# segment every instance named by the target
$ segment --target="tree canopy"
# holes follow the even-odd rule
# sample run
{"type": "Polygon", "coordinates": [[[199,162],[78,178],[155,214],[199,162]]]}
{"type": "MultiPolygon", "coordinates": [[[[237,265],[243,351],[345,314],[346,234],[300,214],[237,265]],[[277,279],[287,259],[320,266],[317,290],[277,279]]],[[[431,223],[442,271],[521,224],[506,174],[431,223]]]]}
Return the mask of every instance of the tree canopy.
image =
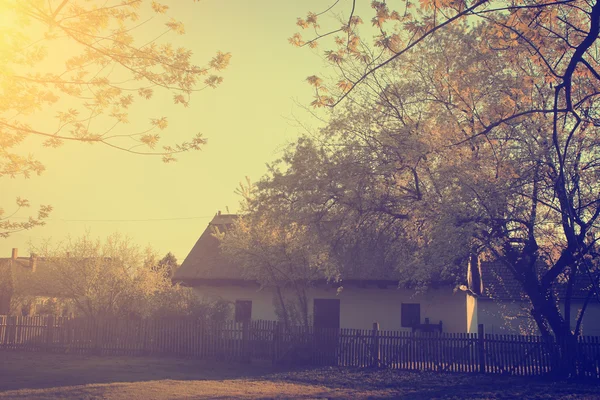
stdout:
{"type": "MultiPolygon", "coordinates": [[[[191,50],[166,40],[185,33],[184,24],[168,17],[169,6],[155,1],[138,0],[97,2],[74,0],[0,0],[3,22],[0,30],[0,177],[27,177],[44,172],[44,164],[18,147],[29,138],[37,138],[47,147],[57,147],[67,141],[99,144],[132,154],[160,156],[164,162],[174,161],[176,154],[199,149],[207,140],[192,131],[188,139],[177,143],[164,140],[169,127],[167,115],[149,115],[142,121],[129,121],[129,115],[135,102],[146,101],[155,96],[171,96],[174,103],[187,107],[193,94],[206,88],[216,88],[222,81],[221,71],[226,68],[231,57],[230,53],[218,52],[204,65],[197,65],[191,50]]],[[[9,217],[30,204],[19,197],[7,216],[0,207],[0,236],[7,237],[10,233],[42,224],[51,210],[51,206],[41,206],[37,215],[24,222],[16,222],[9,217]]]]}
{"type": "MultiPolygon", "coordinates": [[[[298,139],[257,186],[259,210],[276,211],[304,224],[334,223],[338,230],[327,239],[337,257],[379,243],[380,266],[387,261],[407,280],[425,285],[441,280],[464,279],[466,258],[472,253],[505,263],[530,299],[530,311],[542,334],[568,338],[579,336],[587,304],[598,299],[598,219],[600,215],[598,101],[600,80],[597,39],[600,27],[600,4],[580,1],[472,2],[440,1],[402,2],[396,10],[385,2],[372,1],[371,27],[365,27],[357,12],[362,3],[352,1],[339,29],[321,28],[322,14],[334,13],[347,2],[335,2],[330,9],[297,20],[301,29],[310,29],[310,39],[297,34],[289,40],[296,46],[326,46],[325,54],[334,76],[328,78],[313,76],[306,79],[315,91],[314,107],[334,107],[326,128],[298,139]],[[571,295],[575,281],[586,282],[588,294],[577,315],[571,315],[571,295]]],[[[361,262],[361,268],[370,268],[372,264],[361,262]]]]}

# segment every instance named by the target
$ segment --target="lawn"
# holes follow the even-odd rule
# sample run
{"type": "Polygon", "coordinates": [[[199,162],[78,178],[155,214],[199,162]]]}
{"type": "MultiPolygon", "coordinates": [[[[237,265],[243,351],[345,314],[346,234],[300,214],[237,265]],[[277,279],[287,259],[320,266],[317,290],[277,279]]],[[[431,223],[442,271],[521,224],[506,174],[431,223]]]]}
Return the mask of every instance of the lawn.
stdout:
{"type": "Polygon", "coordinates": [[[555,383],[517,378],[456,374],[445,374],[339,368],[320,368],[277,371],[266,365],[245,365],[203,361],[160,358],[105,357],[0,351],[0,399],[52,399],[63,398],[86,399],[223,399],[266,398],[333,399],[349,398],[456,399],[600,399],[600,385],[576,383],[555,383]]]}

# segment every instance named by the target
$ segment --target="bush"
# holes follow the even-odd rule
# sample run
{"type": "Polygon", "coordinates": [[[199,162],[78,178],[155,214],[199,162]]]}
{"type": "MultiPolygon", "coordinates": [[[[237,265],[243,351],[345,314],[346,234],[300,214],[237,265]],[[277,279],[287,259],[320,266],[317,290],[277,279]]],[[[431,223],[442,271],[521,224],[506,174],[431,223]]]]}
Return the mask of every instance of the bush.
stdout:
{"type": "Polygon", "coordinates": [[[148,316],[153,317],[195,317],[203,320],[215,322],[222,322],[228,319],[231,314],[231,304],[223,300],[211,300],[200,298],[189,288],[174,285],[163,291],[156,293],[151,300],[148,316]]]}

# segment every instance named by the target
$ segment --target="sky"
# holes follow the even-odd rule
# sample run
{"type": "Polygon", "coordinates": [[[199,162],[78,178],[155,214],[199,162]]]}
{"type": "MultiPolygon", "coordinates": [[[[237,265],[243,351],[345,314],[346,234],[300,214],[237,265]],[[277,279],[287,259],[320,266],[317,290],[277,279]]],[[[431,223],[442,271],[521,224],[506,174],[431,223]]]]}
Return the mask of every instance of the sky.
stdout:
{"type": "MultiPolygon", "coordinates": [[[[297,31],[296,18],[324,7],[323,1],[231,0],[205,0],[198,2],[178,0],[169,2],[169,15],[185,23],[185,36],[169,35],[163,39],[192,49],[197,64],[205,64],[217,51],[232,52],[231,64],[223,73],[224,81],[220,87],[195,93],[188,108],[173,105],[171,95],[157,96],[150,103],[136,106],[130,117],[131,124],[163,115],[169,116],[169,134],[177,141],[201,132],[209,141],[202,151],[182,154],[176,163],[163,164],[159,157],[135,156],[100,145],[68,143],[56,149],[43,148],[36,138],[27,140],[20,151],[32,154],[46,166],[46,172],[31,179],[0,177],[0,204],[9,213],[16,196],[28,199],[33,207],[17,214],[17,218],[25,218],[41,204],[52,204],[53,211],[45,226],[13,234],[8,239],[0,239],[0,257],[10,257],[11,248],[18,248],[21,256],[28,256],[30,247],[49,239],[54,243],[89,232],[92,236],[103,238],[116,231],[126,235],[141,246],[149,245],[161,254],[171,251],[182,262],[217,211],[235,213],[239,208],[240,197],[234,191],[247,177],[256,182],[266,171],[266,164],[281,156],[283,148],[303,132],[303,126],[318,127],[320,123],[305,110],[312,100],[312,90],[305,78],[321,71],[324,65],[318,51],[293,47],[287,39],[297,31]]],[[[140,35],[151,35],[156,28],[148,24],[140,35]]]]}

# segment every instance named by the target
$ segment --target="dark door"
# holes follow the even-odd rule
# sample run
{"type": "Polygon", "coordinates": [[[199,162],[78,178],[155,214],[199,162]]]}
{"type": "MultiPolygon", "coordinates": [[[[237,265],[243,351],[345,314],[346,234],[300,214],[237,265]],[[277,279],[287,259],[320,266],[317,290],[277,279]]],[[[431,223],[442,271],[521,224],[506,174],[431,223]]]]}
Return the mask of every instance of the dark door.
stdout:
{"type": "Polygon", "coordinates": [[[248,300],[236,300],[235,305],[235,322],[251,322],[252,301],[248,300]]]}
{"type": "Polygon", "coordinates": [[[340,299],[314,299],[314,328],[330,328],[339,329],[340,325],[340,299]]]}

